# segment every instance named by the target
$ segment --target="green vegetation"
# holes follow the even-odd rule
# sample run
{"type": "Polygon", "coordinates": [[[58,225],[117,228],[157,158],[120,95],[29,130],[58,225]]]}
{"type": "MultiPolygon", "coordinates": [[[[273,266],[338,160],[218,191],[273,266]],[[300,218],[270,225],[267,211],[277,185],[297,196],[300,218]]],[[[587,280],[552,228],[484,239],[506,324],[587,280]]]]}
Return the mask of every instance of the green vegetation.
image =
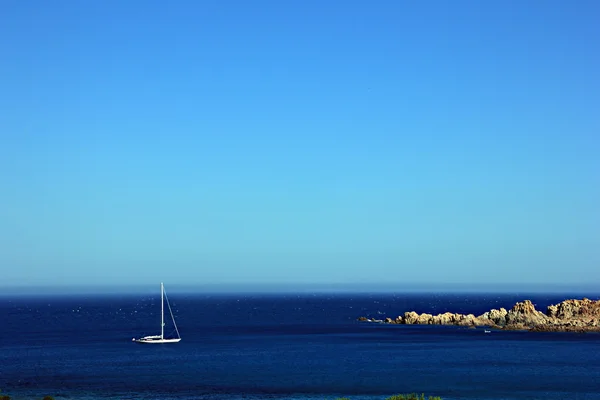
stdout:
{"type": "MultiPolygon", "coordinates": [[[[442,398],[437,396],[431,396],[425,397],[425,395],[423,394],[409,393],[411,394],[396,394],[385,399],[388,400],[442,400],[442,398]]],[[[350,399],[346,397],[342,397],[335,400],[350,400],[350,399]]]]}
{"type": "MultiPolygon", "coordinates": [[[[11,400],[11,397],[7,395],[2,395],[0,392],[0,400],[11,400]]],[[[41,400],[56,400],[51,396],[46,396],[41,400]]]]}
{"type": "MultiPolygon", "coordinates": [[[[442,400],[441,397],[434,396],[430,396],[426,398],[424,394],[419,395],[415,393],[409,394],[399,394],[391,396],[384,400],[442,400]]],[[[0,394],[0,400],[11,400],[11,396],[0,394]]],[[[46,396],[41,400],[56,400],[51,396],[46,396]]],[[[351,400],[346,397],[342,397],[335,400],[351,400]]]]}
{"type": "Polygon", "coordinates": [[[441,397],[437,397],[430,396],[426,398],[424,394],[419,395],[415,393],[410,393],[412,394],[398,394],[387,398],[386,400],[442,400],[441,397]]]}

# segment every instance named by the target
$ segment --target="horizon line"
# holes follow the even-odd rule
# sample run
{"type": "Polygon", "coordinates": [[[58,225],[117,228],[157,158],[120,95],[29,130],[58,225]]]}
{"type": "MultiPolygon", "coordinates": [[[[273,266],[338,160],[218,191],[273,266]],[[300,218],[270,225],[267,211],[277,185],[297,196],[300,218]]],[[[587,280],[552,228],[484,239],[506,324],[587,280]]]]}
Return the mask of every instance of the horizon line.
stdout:
{"type": "MultiPolygon", "coordinates": [[[[217,294],[284,294],[337,293],[358,294],[435,293],[441,294],[448,293],[480,293],[508,294],[513,293],[562,293],[579,293],[600,294],[599,286],[595,284],[571,283],[479,283],[475,284],[463,283],[406,283],[294,283],[175,283],[165,284],[170,293],[217,294]]],[[[124,294],[153,293],[156,286],[161,284],[151,283],[127,284],[123,283],[111,284],[106,283],[98,284],[6,284],[0,284],[0,294],[19,295],[25,295],[38,294],[42,295],[65,294],[124,294]]]]}

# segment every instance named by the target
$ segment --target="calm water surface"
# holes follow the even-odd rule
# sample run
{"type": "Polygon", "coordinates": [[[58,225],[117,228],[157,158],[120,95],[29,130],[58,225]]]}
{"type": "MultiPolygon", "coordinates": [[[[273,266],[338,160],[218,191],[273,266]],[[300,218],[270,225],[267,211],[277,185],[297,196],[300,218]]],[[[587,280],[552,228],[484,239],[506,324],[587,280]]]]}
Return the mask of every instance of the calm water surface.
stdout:
{"type": "MultiPolygon", "coordinates": [[[[447,311],[481,313],[491,308],[510,307],[517,301],[530,297],[539,309],[575,295],[439,295],[425,294],[403,295],[372,294],[302,295],[194,295],[172,293],[170,299],[183,340],[177,344],[151,346],[131,343],[131,337],[160,333],[160,300],[159,296],[90,296],[0,297],[1,328],[0,333],[0,390],[16,399],[40,398],[49,393],[59,399],[331,399],[344,395],[358,400],[381,399],[396,393],[417,391],[450,399],[567,399],[600,400],[600,334],[497,332],[484,335],[483,330],[458,327],[404,326],[358,323],[357,316],[394,317],[406,311],[437,313],[447,311]]],[[[166,331],[171,333],[172,325],[167,324],[166,331]]]]}

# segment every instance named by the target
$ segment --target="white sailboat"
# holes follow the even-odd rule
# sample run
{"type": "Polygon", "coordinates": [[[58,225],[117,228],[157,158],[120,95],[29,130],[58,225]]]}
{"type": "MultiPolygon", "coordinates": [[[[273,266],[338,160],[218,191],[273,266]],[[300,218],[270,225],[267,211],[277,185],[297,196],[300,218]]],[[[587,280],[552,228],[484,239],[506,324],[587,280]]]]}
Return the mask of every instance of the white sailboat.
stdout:
{"type": "Polygon", "coordinates": [[[181,339],[168,299],[165,292],[163,283],[161,281],[161,334],[159,335],[145,336],[138,339],[134,338],[133,337],[132,341],[138,343],[153,343],[157,344],[170,343],[176,343],[182,340],[181,339]],[[165,338],[164,333],[164,300],[166,299],[167,304],[175,330],[177,334],[177,338],[165,338]]]}

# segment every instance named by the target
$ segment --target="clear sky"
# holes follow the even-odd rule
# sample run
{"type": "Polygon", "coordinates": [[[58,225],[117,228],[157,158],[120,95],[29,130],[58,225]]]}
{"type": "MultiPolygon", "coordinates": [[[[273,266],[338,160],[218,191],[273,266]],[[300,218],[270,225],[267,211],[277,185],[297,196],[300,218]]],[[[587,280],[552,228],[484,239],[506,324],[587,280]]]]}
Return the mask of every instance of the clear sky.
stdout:
{"type": "Polygon", "coordinates": [[[232,1],[44,1],[6,0],[0,7],[0,285],[155,284],[161,280],[175,284],[329,284],[430,282],[436,284],[600,284],[600,2],[594,1],[232,1]]]}

